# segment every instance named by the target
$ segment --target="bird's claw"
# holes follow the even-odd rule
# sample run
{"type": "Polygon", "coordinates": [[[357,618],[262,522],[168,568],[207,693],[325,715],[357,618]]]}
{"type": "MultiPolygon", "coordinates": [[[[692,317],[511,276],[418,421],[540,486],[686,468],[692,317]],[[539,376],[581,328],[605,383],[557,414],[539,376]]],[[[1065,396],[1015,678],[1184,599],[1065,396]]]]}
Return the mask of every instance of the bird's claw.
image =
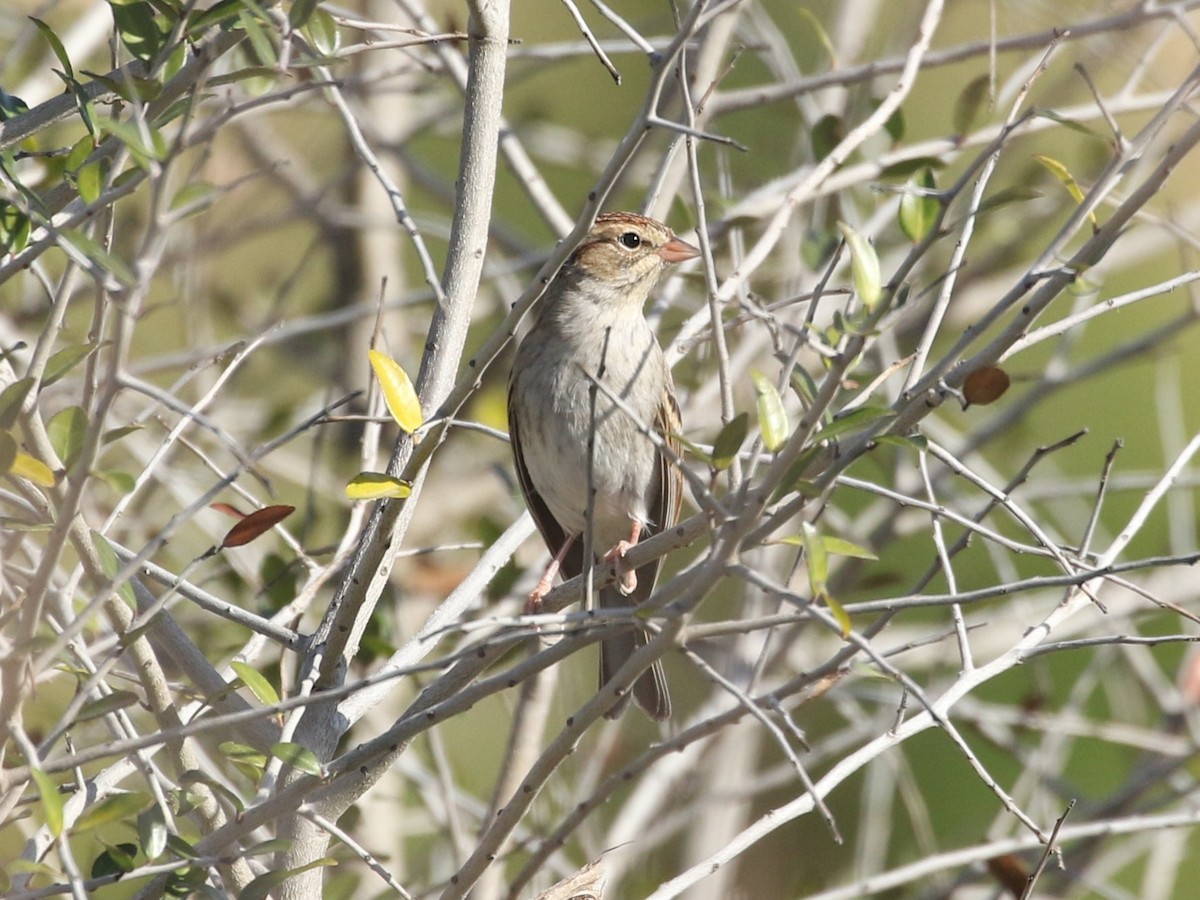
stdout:
{"type": "Polygon", "coordinates": [[[622,539],[609,551],[605,555],[604,559],[606,563],[611,565],[618,580],[617,585],[620,592],[625,596],[629,596],[636,590],[638,583],[636,571],[625,562],[626,553],[635,545],[622,539]]]}

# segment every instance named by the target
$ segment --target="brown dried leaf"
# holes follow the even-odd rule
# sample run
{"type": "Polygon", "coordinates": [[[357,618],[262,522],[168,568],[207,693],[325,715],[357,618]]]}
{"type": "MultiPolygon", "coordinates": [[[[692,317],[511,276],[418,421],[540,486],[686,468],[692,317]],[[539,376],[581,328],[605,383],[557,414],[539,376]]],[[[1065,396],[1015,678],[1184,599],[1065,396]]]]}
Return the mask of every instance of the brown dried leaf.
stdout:
{"type": "Polygon", "coordinates": [[[210,508],[236,519],[240,520],[245,518],[246,514],[242,512],[232,505],[222,502],[215,502],[210,504],[210,508]]]}
{"type": "Polygon", "coordinates": [[[1009,388],[1011,381],[1007,373],[1000,368],[987,366],[974,370],[966,377],[963,387],[963,393],[968,403],[976,405],[987,405],[1000,398],[1009,388]]]}
{"type": "Polygon", "coordinates": [[[247,515],[227,532],[219,548],[225,549],[244,545],[255,539],[292,514],[296,510],[292,505],[275,505],[265,507],[247,515]]]}

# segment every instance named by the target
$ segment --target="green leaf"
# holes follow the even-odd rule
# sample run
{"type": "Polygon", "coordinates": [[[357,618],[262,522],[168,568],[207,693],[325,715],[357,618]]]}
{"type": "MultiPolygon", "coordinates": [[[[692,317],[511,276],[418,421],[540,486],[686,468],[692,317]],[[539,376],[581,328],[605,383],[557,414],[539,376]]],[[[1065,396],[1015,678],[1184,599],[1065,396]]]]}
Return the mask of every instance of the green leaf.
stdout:
{"type": "Polygon", "coordinates": [[[29,392],[37,384],[33,378],[27,377],[11,383],[0,394],[0,429],[9,430],[16,424],[22,406],[29,392]]]}
{"type": "Polygon", "coordinates": [[[853,626],[844,608],[829,594],[827,586],[828,576],[828,560],[825,540],[811,523],[805,521],[802,526],[802,536],[810,586],[815,602],[824,602],[842,629],[843,638],[848,636],[853,626]]]}
{"type": "Polygon", "coordinates": [[[74,80],[75,76],[71,62],[61,41],[54,32],[46,23],[39,19],[31,16],[30,19],[49,45],[63,68],[67,78],[74,80]]]}
{"type": "Polygon", "coordinates": [[[981,203],[975,213],[977,217],[988,211],[1016,202],[1025,202],[1043,196],[1041,192],[1022,186],[1013,186],[1001,190],[990,196],[981,203]]]}
{"type": "Polygon", "coordinates": [[[1073,131],[1101,141],[1106,143],[1106,138],[1094,129],[1082,123],[1066,117],[1052,110],[1040,110],[1035,113],[1036,117],[1044,118],[1060,124],[1073,131]]]}
{"type": "Polygon", "coordinates": [[[226,741],[219,744],[218,748],[223,755],[243,772],[253,779],[259,779],[267,762],[267,756],[254,748],[232,741],[226,741]]]}
{"type": "Polygon", "coordinates": [[[24,249],[28,242],[32,226],[29,218],[14,205],[0,200],[0,249],[7,253],[17,253],[24,249]]]}
{"type": "Polygon", "coordinates": [[[156,12],[162,15],[173,24],[185,11],[185,4],[180,0],[147,0],[156,12]]]}
{"type": "Polygon", "coordinates": [[[836,65],[837,58],[833,42],[826,31],[822,22],[813,12],[802,6],[793,6],[792,8],[796,14],[806,22],[827,54],[830,62],[836,65]]]}
{"type": "Polygon", "coordinates": [[[838,238],[835,232],[827,229],[821,230],[811,228],[806,231],[801,246],[801,259],[809,270],[815,271],[823,267],[830,260],[838,245],[838,238]]]}
{"type": "Polygon", "coordinates": [[[54,528],[50,522],[33,522],[5,516],[0,516],[0,530],[31,534],[43,534],[48,533],[54,528]]]}
{"type": "Polygon", "coordinates": [[[190,898],[198,894],[212,897],[207,884],[208,875],[206,869],[199,866],[192,866],[181,871],[177,870],[168,874],[164,890],[164,894],[171,897],[190,898]]]}
{"type": "Polygon", "coordinates": [[[15,343],[6,349],[0,350],[0,364],[15,358],[15,354],[29,347],[24,341],[18,340],[15,343]]]}
{"type": "Polygon", "coordinates": [[[63,799],[54,781],[46,772],[36,767],[31,767],[30,774],[38,791],[46,825],[52,835],[56,838],[62,834],[63,824],[63,799]]]}
{"type": "Polygon", "coordinates": [[[319,0],[294,0],[288,15],[289,20],[294,29],[298,29],[303,28],[313,14],[317,7],[319,0]]]}
{"type": "Polygon", "coordinates": [[[76,183],[81,200],[88,205],[95,203],[101,195],[103,187],[104,173],[104,167],[102,161],[98,160],[82,167],[76,174],[76,183]]]}
{"type": "Polygon", "coordinates": [[[143,0],[108,0],[120,38],[125,47],[134,57],[148,62],[154,58],[164,45],[164,35],[156,21],[153,7],[143,0]]]}
{"type": "Polygon", "coordinates": [[[149,794],[135,792],[112,795],[86,808],[76,821],[73,828],[73,833],[80,833],[134,817],[144,809],[152,799],[149,794]]]}
{"type": "Polygon", "coordinates": [[[88,424],[86,413],[80,406],[72,406],[59,411],[46,423],[47,435],[54,450],[68,470],[76,460],[86,437],[88,424]]]}
{"type": "Polygon", "coordinates": [[[897,108],[887,120],[885,123],[884,128],[894,143],[899,143],[904,137],[906,126],[902,108],[897,108]]]}
{"type": "Polygon", "coordinates": [[[265,676],[247,663],[235,660],[230,663],[231,667],[260,703],[269,706],[277,705],[280,701],[277,692],[265,676]]]}
{"type": "Polygon", "coordinates": [[[389,356],[377,350],[370,350],[368,354],[369,360],[377,380],[380,384],[385,402],[393,418],[402,429],[410,433],[417,431],[423,423],[423,415],[419,400],[411,381],[403,368],[389,356]]]}
{"type": "Polygon", "coordinates": [[[845,137],[845,126],[843,120],[836,115],[828,114],[816,122],[810,133],[810,137],[814,159],[818,162],[828,156],[845,137]]]}
{"type": "Polygon", "coordinates": [[[879,262],[874,248],[869,241],[845,223],[839,223],[839,228],[845,240],[851,255],[851,269],[856,291],[867,309],[873,311],[882,296],[882,282],[879,262]]]}
{"type": "Polygon", "coordinates": [[[122,426],[106,431],[102,436],[101,443],[105,445],[115,442],[130,434],[143,430],[144,426],[136,424],[132,425],[122,426]]]}
{"type": "Polygon", "coordinates": [[[273,612],[280,610],[294,599],[299,589],[299,566],[293,564],[277,553],[268,552],[263,556],[259,571],[259,578],[262,585],[261,594],[268,603],[268,608],[273,612]]]}
{"type": "Polygon", "coordinates": [[[0,122],[6,121],[23,114],[29,111],[29,106],[23,99],[15,95],[9,94],[0,87],[0,122]]]}
{"type": "Polygon", "coordinates": [[[936,196],[932,196],[930,192],[936,190],[936,181],[931,169],[925,168],[918,177],[910,180],[908,184],[909,190],[904,191],[899,204],[898,218],[901,229],[908,238],[915,243],[919,243],[926,238],[936,222],[940,209],[940,204],[936,196]]]}
{"type": "Polygon", "coordinates": [[[347,498],[353,501],[365,501],[392,498],[406,498],[411,495],[412,486],[410,482],[381,473],[361,472],[347,484],[345,491],[347,498]]]}
{"type": "Polygon", "coordinates": [[[87,160],[96,147],[96,141],[89,135],[85,135],[73,146],[67,157],[64,165],[67,171],[76,172],[87,160]]]}
{"type": "Polygon", "coordinates": [[[238,20],[247,36],[259,63],[269,67],[274,67],[278,61],[275,48],[258,18],[243,9],[238,14],[238,20]]]}
{"type": "Polygon", "coordinates": [[[195,40],[211,27],[220,27],[236,19],[241,8],[240,0],[222,0],[206,9],[192,9],[188,19],[186,28],[187,38],[195,40]]]}
{"type": "Polygon", "coordinates": [[[775,452],[784,446],[790,433],[790,429],[786,412],[779,394],[770,380],[759,371],[751,369],[750,374],[756,394],[758,421],[764,444],[768,450],[775,452]]]}
{"type": "Polygon", "coordinates": [[[97,345],[85,343],[66,347],[54,353],[47,362],[42,377],[42,386],[46,387],[54,384],[97,349],[97,345]]]}
{"type": "Polygon", "coordinates": [[[713,457],[708,451],[679,434],[672,435],[678,440],[683,448],[689,453],[707,465],[713,466],[713,457]]]}
{"type": "Polygon", "coordinates": [[[826,536],[822,539],[827,554],[837,555],[870,560],[877,560],[878,556],[869,550],[842,538],[826,536]]]}
{"type": "MultiPolygon", "coordinates": [[[[877,556],[869,550],[842,538],[826,536],[818,536],[821,541],[825,555],[837,555],[872,560],[878,560],[877,556]]],[[[810,541],[816,539],[806,534],[790,536],[780,539],[779,543],[801,546],[808,548],[810,541]]]]}
{"type": "Polygon", "coordinates": [[[205,182],[192,182],[181,188],[171,200],[170,208],[173,213],[183,211],[189,215],[202,210],[212,204],[219,194],[218,189],[212,184],[205,182]]]}
{"type": "MultiPolygon", "coordinates": [[[[179,41],[171,48],[161,70],[161,77],[164,82],[169,80],[179,73],[189,58],[189,45],[183,41],[179,41]]],[[[172,20],[177,23],[184,10],[180,9],[179,13],[172,20]]]]}
{"type": "Polygon", "coordinates": [[[880,177],[884,179],[894,179],[907,178],[925,168],[937,170],[945,168],[947,162],[936,157],[920,156],[899,161],[881,170],[880,177]]]}
{"type": "Polygon", "coordinates": [[[308,23],[308,31],[314,46],[320,53],[328,55],[333,54],[340,48],[340,34],[335,21],[331,15],[323,9],[317,8],[308,23]]]}
{"type": "Polygon", "coordinates": [[[0,431],[0,476],[7,475],[10,471],[16,459],[18,452],[18,446],[14,437],[6,431],[0,431]]]}
{"type": "Polygon", "coordinates": [[[94,138],[96,134],[96,127],[94,109],[91,99],[77,80],[73,77],[54,69],[55,74],[62,80],[74,99],[82,121],[90,135],[94,138]]]}
{"type": "Polygon", "coordinates": [[[315,754],[307,748],[299,744],[288,742],[278,742],[271,747],[271,754],[299,771],[318,777],[322,776],[322,768],[315,754]]]}
{"type": "Polygon", "coordinates": [[[115,690],[108,694],[87,703],[81,708],[75,718],[75,722],[79,723],[103,716],[139,703],[139,696],[132,692],[121,690],[115,690]]]}
{"type": "Polygon", "coordinates": [[[247,66],[226,74],[218,75],[207,81],[208,86],[217,87],[229,84],[238,84],[246,82],[263,81],[272,82],[278,74],[278,70],[263,66],[247,66]]]}
{"type": "Polygon", "coordinates": [[[148,860],[153,860],[157,858],[163,853],[167,846],[168,832],[163,811],[157,804],[152,804],[137,817],[137,828],[142,850],[148,860]]]}
{"type": "MultiPolygon", "coordinates": [[[[91,534],[102,570],[108,579],[115,579],[122,566],[119,559],[108,540],[98,531],[92,529],[91,534]]],[[[117,589],[118,594],[132,607],[136,609],[136,599],[131,585],[126,580],[117,589]]]]}
{"type": "Polygon", "coordinates": [[[815,457],[822,452],[820,447],[814,445],[805,448],[789,468],[772,497],[770,503],[776,503],[795,490],[804,496],[813,497],[820,495],[810,481],[806,480],[804,476],[815,457]]]}
{"type": "Polygon", "coordinates": [[[796,366],[789,375],[789,384],[791,388],[806,407],[812,403],[818,392],[817,385],[811,376],[804,368],[796,366]]]}
{"type": "Polygon", "coordinates": [[[251,881],[239,894],[239,900],[267,900],[271,892],[288,879],[311,869],[319,867],[336,866],[337,862],[331,858],[323,858],[290,870],[271,872],[260,876],[251,881]]]}
{"type": "Polygon", "coordinates": [[[129,122],[124,122],[112,119],[103,119],[100,126],[101,132],[111,135],[123,144],[129,151],[135,163],[143,170],[148,170],[151,161],[163,161],[167,152],[167,145],[160,132],[147,123],[143,126],[147,129],[145,135],[139,127],[129,122]],[[149,137],[149,144],[145,139],[149,137]]]}
{"type": "Polygon", "coordinates": [[[825,549],[824,542],[816,528],[810,522],[803,522],[802,527],[802,541],[805,551],[809,584],[814,598],[821,598],[825,596],[828,577],[828,559],[825,549]]]}
{"type": "Polygon", "coordinates": [[[721,471],[727,469],[732,463],[746,438],[749,428],[749,413],[743,412],[732,419],[723,426],[714,441],[712,456],[712,465],[716,470],[721,471]]]}
{"type": "Polygon", "coordinates": [[[77,229],[63,229],[59,232],[63,239],[98,267],[106,272],[124,287],[133,286],[136,282],[136,277],[126,262],[119,257],[103,248],[90,237],[77,229]]]}
{"type": "Polygon", "coordinates": [[[891,408],[883,407],[864,406],[854,410],[839,417],[819,431],[813,438],[814,443],[832,439],[846,433],[859,430],[867,425],[881,419],[892,418],[897,415],[891,408]]]}
{"type": "Polygon", "coordinates": [[[99,470],[92,473],[118,495],[126,495],[132,492],[136,486],[136,481],[134,477],[126,472],[113,470],[99,470]]]}
{"type": "Polygon", "coordinates": [[[119,876],[132,871],[136,866],[135,859],[138,847],[134,844],[126,842],[113,846],[107,846],[105,850],[99,854],[93,863],[90,874],[92,878],[102,878],[114,875],[119,876]]]}
{"type": "Polygon", "coordinates": [[[272,855],[290,849],[293,844],[292,840],[281,838],[275,838],[266,840],[253,845],[242,851],[242,855],[248,858],[256,856],[272,855]]]}
{"type": "Polygon", "coordinates": [[[166,846],[173,854],[183,859],[198,859],[200,855],[191,844],[186,839],[174,834],[168,833],[165,840],[166,846]]]}
{"type": "Polygon", "coordinates": [[[888,444],[908,449],[914,449],[920,451],[928,450],[928,441],[923,435],[917,434],[911,435],[882,435],[875,440],[879,445],[888,444]]]}
{"type": "Polygon", "coordinates": [[[954,134],[964,137],[974,123],[982,106],[989,101],[990,81],[989,75],[984,74],[977,77],[967,84],[956,100],[953,112],[952,125],[954,134]]]}
{"type": "MultiPolygon", "coordinates": [[[[7,859],[4,870],[0,873],[5,876],[24,875],[37,875],[46,877],[50,881],[64,881],[64,874],[61,869],[44,862],[22,859],[7,859]]],[[[17,817],[13,816],[11,820],[15,821],[17,817]]]]}

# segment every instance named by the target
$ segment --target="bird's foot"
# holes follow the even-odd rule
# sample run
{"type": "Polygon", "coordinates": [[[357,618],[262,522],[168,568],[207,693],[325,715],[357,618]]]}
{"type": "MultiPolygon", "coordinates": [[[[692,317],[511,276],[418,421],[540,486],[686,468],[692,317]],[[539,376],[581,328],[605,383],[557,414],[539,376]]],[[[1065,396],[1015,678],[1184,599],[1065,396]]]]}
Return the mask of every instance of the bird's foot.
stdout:
{"type": "Polygon", "coordinates": [[[617,585],[620,592],[625,596],[629,596],[636,590],[638,583],[636,571],[625,560],[626,553],[636,544],[622,539],[610,550],[604,555],[604,562],[612,566],[614,573],[617,577],[617,585]]]}

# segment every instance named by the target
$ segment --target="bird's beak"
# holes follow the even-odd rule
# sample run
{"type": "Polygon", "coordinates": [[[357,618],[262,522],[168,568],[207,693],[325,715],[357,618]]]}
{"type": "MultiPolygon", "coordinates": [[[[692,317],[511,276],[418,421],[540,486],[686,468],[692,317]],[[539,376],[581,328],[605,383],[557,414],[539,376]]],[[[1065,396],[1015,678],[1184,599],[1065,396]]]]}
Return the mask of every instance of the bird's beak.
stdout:
{"type": "Polygon", "coordinates": [[[685,261],[699,256],[700,252],[697,248],[678,238],[674,237],[657,251],[666,264],[673,264],[685,261]]]}

